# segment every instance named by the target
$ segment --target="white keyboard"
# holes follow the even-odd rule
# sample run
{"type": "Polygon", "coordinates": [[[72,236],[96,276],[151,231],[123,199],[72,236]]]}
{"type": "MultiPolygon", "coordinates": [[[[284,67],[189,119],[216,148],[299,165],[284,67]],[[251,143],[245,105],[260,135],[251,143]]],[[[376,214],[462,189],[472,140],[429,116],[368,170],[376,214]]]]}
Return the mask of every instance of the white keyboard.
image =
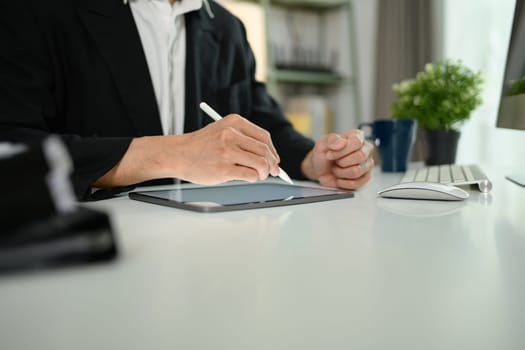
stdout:
{"type": "Polygon", "coordinates": [[[437,166],[427,166],[420,168],[408,169],[401,180],[401,183],[412,182],[426,182],[439,183],[457,186],[476,185],[480,192],[488,193],[492,188],[492,184],[477,165],[441,165],[437,166]]]}

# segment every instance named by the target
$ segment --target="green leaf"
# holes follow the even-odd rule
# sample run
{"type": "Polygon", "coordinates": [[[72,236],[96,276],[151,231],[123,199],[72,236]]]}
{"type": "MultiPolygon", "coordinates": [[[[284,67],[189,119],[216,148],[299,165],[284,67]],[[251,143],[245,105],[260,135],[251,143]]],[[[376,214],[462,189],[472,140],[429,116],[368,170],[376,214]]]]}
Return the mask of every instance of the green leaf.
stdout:
{"type": "Polygon", "coordinates": [[[390,111],[392,118],[415,118],[420,126],[427,129],[453,130],[469,118],[473,110],[481,104],[481,86],[483,82],[480,72],[473,72],[458,61],[443,60],[433,63],[429,63],[425,65],[424,71],[417,73],[415,79],[409,79],[393,85],[392,89],[398,97],[390,106],[390,111]]]}

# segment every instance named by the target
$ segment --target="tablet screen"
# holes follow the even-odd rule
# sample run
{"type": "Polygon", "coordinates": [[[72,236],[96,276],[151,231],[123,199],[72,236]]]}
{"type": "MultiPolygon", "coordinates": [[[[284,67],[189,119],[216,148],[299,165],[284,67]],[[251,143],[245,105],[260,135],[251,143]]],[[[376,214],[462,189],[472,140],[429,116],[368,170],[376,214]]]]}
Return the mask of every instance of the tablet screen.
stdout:
{"type": "Polygon", "coordinates": [[[130,198],[174,207],[199,211],[220,211],[277,206],[314,202],[343,198],[348,198],[354,196],[351,192],[340,190],[274,183],[257,183],[253,184],[226,185],[203,187],[130,193],[130,198]]]}

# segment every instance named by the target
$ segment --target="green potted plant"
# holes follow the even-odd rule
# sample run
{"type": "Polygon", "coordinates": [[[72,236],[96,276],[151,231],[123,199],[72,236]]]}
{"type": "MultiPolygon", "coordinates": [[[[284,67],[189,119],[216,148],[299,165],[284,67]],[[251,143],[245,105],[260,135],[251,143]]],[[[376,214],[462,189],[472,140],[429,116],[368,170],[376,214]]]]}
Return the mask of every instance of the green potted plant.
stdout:
{"type": "Polygon", "coordinates": [[[471,113],[482,101],[480,96],[482,80],[481,73],[472,71],[458,61],[442,60],[437,62],[426,64],[424,71],[418,73],[415,79],[409,79],[393,85],[392,89],[397,95],[397,99],[390,105],[390,111],[392,118],[413,118],[417,120],[419,127],[423,129],[426,136],[426,150],[425,161],[427,165],[446,164],[453,164],[455,160],[457,145],[460,136],[459,129],[462,123],[470,117],[471,113]]]}

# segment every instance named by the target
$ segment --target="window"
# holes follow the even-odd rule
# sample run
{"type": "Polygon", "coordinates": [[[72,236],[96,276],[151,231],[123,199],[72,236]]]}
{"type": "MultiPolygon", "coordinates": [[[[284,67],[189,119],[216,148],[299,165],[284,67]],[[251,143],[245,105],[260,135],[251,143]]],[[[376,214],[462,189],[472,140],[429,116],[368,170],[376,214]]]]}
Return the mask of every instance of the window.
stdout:
{"type": "Polygon", "coordinates": [[[444,22],[443,43],[443,54],[445,58],[459,59],[466,65],[472,69],[481,71],[484,79],[483,91],[482,95],[483,103],[473,114],[471,118],[461,129],[461,136],[457,158],[457,163],[469,163],[473,162],[503,165],[515,164],[523,161],[518,151],[525,148],[525,132],[512,130],[499,129],[495,127],[509,39],[515,2],[514,0],[444,0],[443,17],[444,22]]]}

